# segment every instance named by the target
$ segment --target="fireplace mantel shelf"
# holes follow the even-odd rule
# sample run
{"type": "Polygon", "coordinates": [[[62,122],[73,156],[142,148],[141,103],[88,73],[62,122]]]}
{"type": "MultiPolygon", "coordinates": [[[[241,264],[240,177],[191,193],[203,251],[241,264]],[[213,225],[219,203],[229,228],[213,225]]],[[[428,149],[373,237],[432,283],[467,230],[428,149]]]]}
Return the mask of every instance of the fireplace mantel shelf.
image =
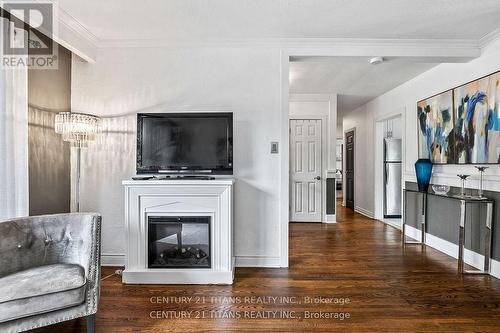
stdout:
{"type": "Polygon", "coordinates": [[[140,186],[144,185],[148,186],[155,185],[191,185],[202,186],[225,185],[233,185],[235,181],[234,178],[217,178],[210,180],[188,179],[161,179],[139,180],[125,180],[121,183],[126,186],[140,186]]]}
{"type": "Polygon", "coordinates": [[[125,190],[126,263],[122,278],[123,283],[136,284],[231,284],[234,276],[233,235],[233,178],[218,178],[213,180],[180,179],[156,180],[125,180],[123,183],[125,190]],[[210,241],[211,247],[210,268],[148,268],[148,218],[157,216],[180,217],[190,216],[195,217],[210,217],[210,241]]]}

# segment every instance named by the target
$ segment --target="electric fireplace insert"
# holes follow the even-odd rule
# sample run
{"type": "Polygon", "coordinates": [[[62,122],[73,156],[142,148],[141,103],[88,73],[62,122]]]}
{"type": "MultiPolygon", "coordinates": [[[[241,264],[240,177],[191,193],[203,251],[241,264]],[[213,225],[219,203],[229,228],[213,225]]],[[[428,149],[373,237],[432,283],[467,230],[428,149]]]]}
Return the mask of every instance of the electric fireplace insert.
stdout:
{"type": "Polygon", "coordinates": [[[148,268],[211,268],[211,246],[210,241],[211,235],[210,224],[211,216],[150,216],[148,219],[148,268]]]}

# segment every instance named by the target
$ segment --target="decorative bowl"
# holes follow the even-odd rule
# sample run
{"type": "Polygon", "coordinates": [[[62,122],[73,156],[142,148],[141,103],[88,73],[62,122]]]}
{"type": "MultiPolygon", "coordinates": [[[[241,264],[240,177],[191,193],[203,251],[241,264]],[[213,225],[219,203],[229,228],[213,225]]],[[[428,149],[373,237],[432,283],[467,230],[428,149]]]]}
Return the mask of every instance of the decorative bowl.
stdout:
{"type": "Polygon", "coordinates": [[[446,185],[432,185],[432,188],[435,194],[442,195],[446,195],[450,190],[450,186],[446,185]]]}

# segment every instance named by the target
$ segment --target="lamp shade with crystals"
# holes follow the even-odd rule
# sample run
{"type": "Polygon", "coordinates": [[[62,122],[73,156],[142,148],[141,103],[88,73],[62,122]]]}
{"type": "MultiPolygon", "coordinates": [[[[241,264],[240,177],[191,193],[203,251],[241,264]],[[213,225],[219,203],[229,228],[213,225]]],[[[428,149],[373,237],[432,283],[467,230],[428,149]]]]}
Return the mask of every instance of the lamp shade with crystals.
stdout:
{"type": "Polygon", "coordinates": [[[87,147],[88,141],[93,141],[99,132],[100,128],[100,118],[96,116],[84,113],[68,112],[59,112],[55,118],[55,132],[62,135],[63,140],[71,143],[71,146],[81,148],[87,147]]]}

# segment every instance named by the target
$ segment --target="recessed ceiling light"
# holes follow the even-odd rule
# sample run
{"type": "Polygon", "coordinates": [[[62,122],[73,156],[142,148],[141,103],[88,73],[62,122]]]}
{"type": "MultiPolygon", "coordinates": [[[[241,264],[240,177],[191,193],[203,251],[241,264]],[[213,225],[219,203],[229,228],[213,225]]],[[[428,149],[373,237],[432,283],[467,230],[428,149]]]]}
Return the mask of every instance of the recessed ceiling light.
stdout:
{"type": "Polygon", "coordinates": [[[384,61],[383,57],[372,57],[374,58],[370,58],[369,63],[373,65],[376,65],[382,63],[384,61]]]}

